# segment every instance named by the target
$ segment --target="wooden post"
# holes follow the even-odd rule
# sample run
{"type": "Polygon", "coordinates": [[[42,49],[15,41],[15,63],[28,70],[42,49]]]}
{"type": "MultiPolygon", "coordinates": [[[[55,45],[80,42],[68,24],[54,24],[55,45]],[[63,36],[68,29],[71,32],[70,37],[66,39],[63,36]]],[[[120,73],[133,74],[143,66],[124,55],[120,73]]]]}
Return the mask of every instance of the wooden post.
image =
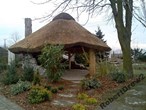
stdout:
{"type": "Polygon", "coordinates": [[[69,69],[71,69],[71,54],[72,53],[68,52],[68,56],[69,64],[69,69]]]}
{"type": "Polygon", "coordinates": [[[96,72],[96,61],[95,50],[93,49],[89,49],[89,74],[92,78],[93,74],[94,76],[96,72]]]}

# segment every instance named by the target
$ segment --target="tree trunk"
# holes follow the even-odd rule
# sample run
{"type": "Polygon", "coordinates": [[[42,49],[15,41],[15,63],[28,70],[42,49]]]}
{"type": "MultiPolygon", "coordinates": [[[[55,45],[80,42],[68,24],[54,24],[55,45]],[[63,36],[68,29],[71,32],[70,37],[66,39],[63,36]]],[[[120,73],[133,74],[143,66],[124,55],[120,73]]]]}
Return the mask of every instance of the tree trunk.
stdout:
{"type": "Polygon", "coordinates": [[[121,47],[123,54],[123,70],[126,74],[128,78],[132,78],[133,76],[132,60],[131,55],[131,44],[130,46],[131,43],[129,41],[131,37],[131,36],[130,32],[127,32],[123,27],[122,31],[118,29],[118,36],[121,47]]]}
{"type": "Polygon", "coordinates": [[[129,46],[128,48],[124,48],[122,49],[123,53],[123,69],[127,74],[128,78],[132,78],[133,76],[133,70],[132,65],[131,52],[130,53],[131,49],[129,46]]]}
{"type": "Polygon", "coordinates": [[[123,54],[123,69],[125,73],[126,71],[126,73],[128,77],[128,78],[132,78],[133,76],[132,60],[131,57],[131,33],[132,21],[133,5],[133,0],[129,0],[125,1],[121,0],[109,0],[111,4],[112,11],[113,13],[116,26],[118,35],[118,37],[121,47],[123,54]],[[126,4],[123,4],[124,3],[126,4]]]}

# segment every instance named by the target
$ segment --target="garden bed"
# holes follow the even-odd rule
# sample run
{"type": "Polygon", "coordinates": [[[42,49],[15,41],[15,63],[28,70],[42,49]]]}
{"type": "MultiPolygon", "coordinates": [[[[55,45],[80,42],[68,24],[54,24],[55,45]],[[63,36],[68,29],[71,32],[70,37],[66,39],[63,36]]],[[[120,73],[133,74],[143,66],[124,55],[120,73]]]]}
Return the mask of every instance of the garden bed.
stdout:
{"type": "Polygon", "coordinates": [[[72,83],[72,82],[66,80],[62,80],[56,83],[47,83],[47,82],[44,78],[41,84],[45,84],[49,85],[53,87],[64,86],[64,89],[60,91],[56,94],[53,94],[53,97],[51,101],[46,101],[42,103],[38,104],[31,104],[29,103],[27,98],[29,93],[29,91],[27,91],[23,93],[16,95],[15,96],[11,95],[10,90],[10,86],[5,86],[2,84],[0,85],[1,89],[0,94],[4,95],[6,97],[12,101],[17,103],[19,105],[26,110],[60,110],[72,110],[72,106],[71,105],[65,106],[60,105],[56,105],[52,103],[55,100],[59,100],[68,101],[76,103],[80,103],[80,101],[76,97],[78,93],[85,93],[97,99],[98,100],[98,104],[94,105],[89,105],[86,107],[90,109],[89,110],[92,108],[93,109],[97,107],[103,99],[102,100],[102,95],[103,95],[107,92],[112,90],[120,88],[125,85],[126,85],[133,80],[130,80],[124,83],[121,83],[119,84],[114,81],[111,81],[108,77],[104,76],[106,77],[100,77],[99,79],[102,84],[102,87],[97,89],[85,90],[81,89],[81,88],[80,84],[76,83],[72,83]],[[60,94],[66,95],[66,96],[61,96],[60,94]],[[66,97],[68,95],[70,96],[66,97]]]}

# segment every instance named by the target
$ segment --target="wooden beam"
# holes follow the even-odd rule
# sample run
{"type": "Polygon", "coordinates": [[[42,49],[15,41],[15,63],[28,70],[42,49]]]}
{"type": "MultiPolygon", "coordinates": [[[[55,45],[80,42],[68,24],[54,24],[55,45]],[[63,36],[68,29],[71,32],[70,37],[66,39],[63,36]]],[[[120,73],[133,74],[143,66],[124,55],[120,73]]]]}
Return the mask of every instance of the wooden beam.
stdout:
{"type": "Polygon", "coordinates": [[[91,77],[96,74],[96,61],[95,50],[93,49],[89,49],[89,74],[91,77]]]}

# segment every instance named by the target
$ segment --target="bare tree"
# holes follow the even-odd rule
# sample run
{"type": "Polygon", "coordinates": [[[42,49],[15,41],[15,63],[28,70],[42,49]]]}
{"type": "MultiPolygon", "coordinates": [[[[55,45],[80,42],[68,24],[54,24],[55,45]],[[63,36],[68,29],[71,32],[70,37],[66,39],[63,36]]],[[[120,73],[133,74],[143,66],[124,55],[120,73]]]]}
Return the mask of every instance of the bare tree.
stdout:
{"type": "Polygon", "coordinates": [[[21,37],[19,33],[18,32],[14,32],[13,34],[12,32],[10,39],[9,38],[10,45],[11,45],[19,41],[21,37]]]}
{"type": "Polygon", "coordinates": [[[11,38],[15,44],[19,39],[20,41],[20,36],[18,32],[15,32],[11,34],[11,38]]]}
{"type": "Polygon", "coordinates": [[[143,13],[143,15],[146,22],[146,1],[145,0],[141,0],[141,4],[143,13]]]}
{"type": "Polygon", "coordinates": [[[146,27],[146,0],[141,0],[141,4],[142,10],[143,16],[142,14],[143,19],[142,20],[145,27],[146,27]]]}
{"type": "Polygon", "coordinates": [[[140,7],[136,7],[135,11],[134,12],[134,16],[146,29],[146,0],[139,0],[140,7]]]}
{"type": "MultiPolygon", "coordinates": [[[[102,13],[111,11],[112,15],[113,16],[109,16],[108,15],[109,19],[113,18],[115,23],[115,26],[117,30],[118,37],[121,47],[123,54],[123,69],[127,74],[129,78],[133,77],[133,72],[131,54],[131,40],[132,30],[131,32],[132,26],[132,20],[133,16],[142,23],[143,19],[142,19],[137,15],[139,14],[135,14],[134,11],[137,8],[133,6],[134,2],[140,2],[136,0],[46,0],[45,2],[37,3],[34,4],[44,4],[48,3],[53,2],[57,5],[56,6],[51,13],[50,13],[46,16],[42,18],[47,19],[53,16],[58,10],[65,11],[71,10],[74,11],[74,10],[76,11],[78,16],[79,16],[84,12],[88,13],[88,18],[93,15],[97,15],[102,13]]],[[[142,2],[145,0],[141,0],[142,2]]],[[[143,9],[145,10],[145,6],[143,9]]]]}

